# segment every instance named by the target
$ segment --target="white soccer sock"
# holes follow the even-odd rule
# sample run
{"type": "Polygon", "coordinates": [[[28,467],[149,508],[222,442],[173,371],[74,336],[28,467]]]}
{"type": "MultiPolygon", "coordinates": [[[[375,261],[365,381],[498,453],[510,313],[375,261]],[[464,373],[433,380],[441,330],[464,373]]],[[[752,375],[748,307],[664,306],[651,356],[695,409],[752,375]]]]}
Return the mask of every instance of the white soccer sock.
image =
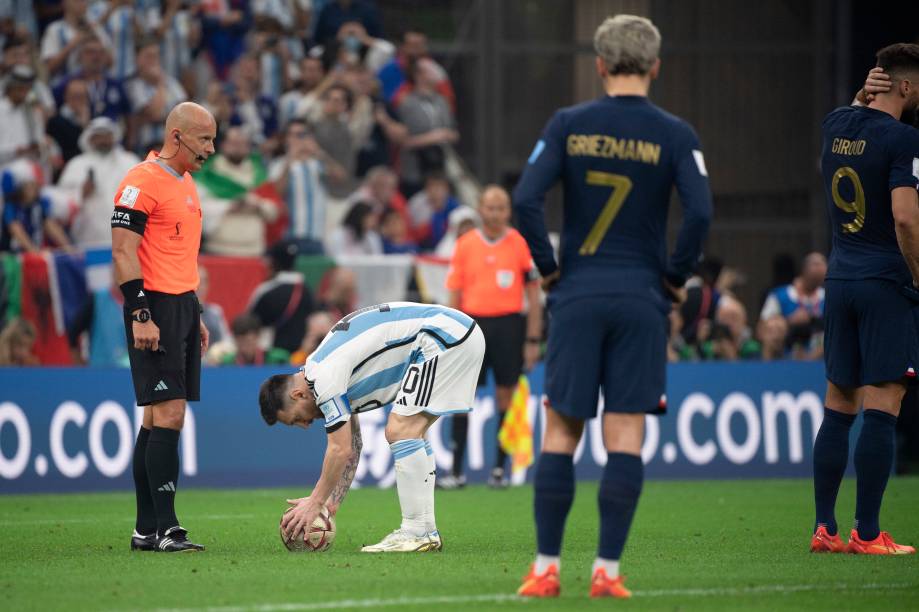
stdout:
{"type": "Polygon", "coordinates": [[[551,565],[555,565],[556,569],[560,571],[560,556],[551,556],[549,555],[537,554],[535,565],[535,570],[537,574],[543,574],[551,565]]]}
{"type": "Polygon", "coordinates": [[[592,575],[600,568],[604,569],[608,578],[613,579],[619,576],[619,560],[610,560],[597,557],[592,568],[592,575]]]}
{"type": "Polygon", "coordinates": [[[435,494],[436,464],[432,448],[429,441],[425,441],[425,449],[428,461],[428,468],[425,480],[426,490],[426,502],[424,518],[427,532],[429,533],[437,530],[435,515],[435,494]]]}
{"type": "Polygon", "coordinates": [[[428,505],[428,483],[424,482],[428,478],[429,466],[429,460],[425,450],[425,443],[423,439],[410,439],[398,441],[390,445],[395,461],[396,483],[402,514],[401,530],[415,536],[422,536],[427,532],[426,519],[426,512],[429,508],[433,512],[433,501],[428,505]]]}

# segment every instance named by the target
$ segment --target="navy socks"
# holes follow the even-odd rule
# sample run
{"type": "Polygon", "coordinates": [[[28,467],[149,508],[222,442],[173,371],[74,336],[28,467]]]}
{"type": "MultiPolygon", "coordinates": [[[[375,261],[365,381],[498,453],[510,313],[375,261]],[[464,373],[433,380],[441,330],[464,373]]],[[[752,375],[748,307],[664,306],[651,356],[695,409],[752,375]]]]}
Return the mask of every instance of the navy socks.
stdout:
{"type": "Polygon", "coordinates": [[[537,549],[541,555],[559,556],[566,519],[574,499],[575,483],[573,460],[571,455],[552,453],[541,453],[534,478],[534,512],[537,535],[537,549]]]}
{"type": "Polygon", "coordinates": [[[854,459],[857,478],[856,517],[856,527],[859,537],[863,540],[875,540],[879,534],[879,513],[883,496],[892,467],[895,449],[895,431],[897,418],[888,413],[872,409],[865,409],[863,426],[856,445],[854,459]]]}
{"type": "Polygon", "coordinates": [[[608,453],[608,458],[599,487],[598,500],[600,519],[600,530],[597,556],[602,559],[613,560],[620,559],[643,486],[643,465],[640,456],[622,453],[608,453]]]}
{"type": "Polygon", "coordinates": [[[835,535],[838,530],[835,514],[835,505],[839,488],[847,466],[849,449],[849,432],[856,417],[824,407],[824,418],[816,438],[813,454],[814,491],[816,514],[816,526],[824,525],[830,535],[835,535]]]}

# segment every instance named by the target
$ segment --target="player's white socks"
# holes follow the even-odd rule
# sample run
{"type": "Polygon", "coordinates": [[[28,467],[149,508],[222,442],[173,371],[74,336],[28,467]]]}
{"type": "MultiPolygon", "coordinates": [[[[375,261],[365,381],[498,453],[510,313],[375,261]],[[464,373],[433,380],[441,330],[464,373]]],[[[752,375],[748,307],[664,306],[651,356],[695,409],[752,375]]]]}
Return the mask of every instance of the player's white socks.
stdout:
{"type": "Polygon", "coordinates": [[[619,576],[619,560],[610,560],[597,557],[592,568],[592,575],[600,568],[604,569],[608,578],[613,579],[619,576]]]}
{"type": "Polygon", "coordinates": [[[551,565],[555,565],[556,569],[560,571],[560,557],[556,556],[537,554],[535,565],[535,570],[537,574],[541,574],[545,573],[551,565]]]}
{"type": "Polygon", "coordinates": [[[432,448],[430,442],[425,441],[425,449],[428,461],[428,467],[427,474],[425,478],[426,490],[426,498],[425,517],[426,531],[429,533],[437,530],[435,515],[435,494],[436,464],[432,448]]]}
{"type": "Polygon", "coordinates": [[[430,490],[425,479],[430,479],[428,475],[430,464],[423,439],[399,440],[390,445],[395,461],[396,482],[402,514],[401,530],[415,536],[422,536],[428,531],[426,513],[429,509],[433,514],[433,481],[430,490]]]}

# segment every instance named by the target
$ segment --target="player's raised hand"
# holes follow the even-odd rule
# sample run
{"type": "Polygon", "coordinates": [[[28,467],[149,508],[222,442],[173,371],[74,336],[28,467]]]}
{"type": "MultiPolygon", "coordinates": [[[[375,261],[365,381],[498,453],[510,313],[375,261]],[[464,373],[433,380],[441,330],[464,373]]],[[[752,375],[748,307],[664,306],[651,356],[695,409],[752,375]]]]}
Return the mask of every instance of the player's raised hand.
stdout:
{"type": "Polygon", "coordinates": [[[870,70],[865,81],[864,88],[868,101],[873,100],[876,94],[889,92],[892,86],[890,76],[880,67],[875,67],[870,70]]]}

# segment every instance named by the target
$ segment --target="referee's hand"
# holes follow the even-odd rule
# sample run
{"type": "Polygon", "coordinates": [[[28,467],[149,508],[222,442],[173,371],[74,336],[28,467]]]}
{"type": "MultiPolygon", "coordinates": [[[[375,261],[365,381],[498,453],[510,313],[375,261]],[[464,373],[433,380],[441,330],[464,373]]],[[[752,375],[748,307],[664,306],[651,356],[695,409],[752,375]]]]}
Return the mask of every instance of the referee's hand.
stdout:
{"type": "Polygon", "coordinates": [[[157,351],[159,347],[160,330],[152,320],[142,323],[134,321],[132,326],[134,341],[134,347],[138,350],[146,350],[157,351]]]}

